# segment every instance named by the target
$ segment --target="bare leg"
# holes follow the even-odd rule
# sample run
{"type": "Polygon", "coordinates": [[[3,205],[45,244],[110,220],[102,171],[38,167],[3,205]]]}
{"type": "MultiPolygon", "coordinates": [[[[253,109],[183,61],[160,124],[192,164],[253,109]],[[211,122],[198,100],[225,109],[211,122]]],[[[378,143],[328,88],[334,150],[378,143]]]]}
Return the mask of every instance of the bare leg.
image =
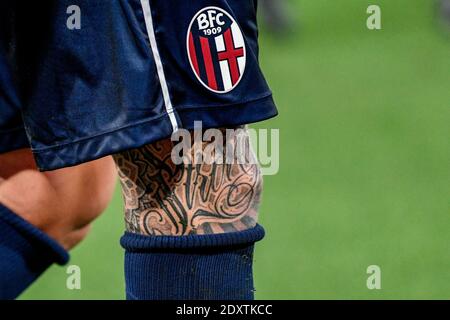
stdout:
{"type": "MultiPolygon", "coordinates": [[[[255,161],[205,163],[176,162],[171,155],[174,143],[168,139],[114,156],[119,172],[125,203],[125,218],[128,231],[120,241],[126,250],[125,259],[125,270],[127,293],[129,299],[221,300],[252,299],[254,291],[252,269],[254,243],[262,239],[264,232],[261,226],[257,225],[258,208],[262,189],[262,177],[258,166],[255,161]]],[[[213,143],[197,141],[186,153],[193,157],[197,150],[206,151],[213,143]]],[[[237,147],[239,139],[235,135],[228,143],[237,147]]],[[[213,154],[226,152],[225,148],[213,154]]],[[[245,142],[249,139],[246,131],[245,142]]]]}
{"type": "Polygon", "coordinates": [[[38,228],[59,242],[68,249],[83,239],[88,230],[88,225],[103,211],[110,200],[115,184],[115,171],[113,162],[110,157],[102,159],[75,167],[57,170],[52,172],[42,173],[36,170],[30,150],[22,150],[8,154],[0,155],[0,172],[3,178],[0,182],[0,203],[7,207],[38,228]]]}

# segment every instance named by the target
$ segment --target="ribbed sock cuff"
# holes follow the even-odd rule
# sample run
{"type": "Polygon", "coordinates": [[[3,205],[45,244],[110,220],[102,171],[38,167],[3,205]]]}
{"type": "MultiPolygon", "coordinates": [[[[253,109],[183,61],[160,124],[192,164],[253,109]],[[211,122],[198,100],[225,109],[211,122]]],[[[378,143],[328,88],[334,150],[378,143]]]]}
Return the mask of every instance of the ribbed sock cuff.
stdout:
{"type": "Polygon", "coordinates": [[[68,262],[69,255],[59,244],[37,228],[26,221],[1,204],[0,207],[0,299],[14,299],[24,290],[41,274],[53,263],[64,264],[68,262]]]}
{"type": "Polygon", "coordinates": [[[127,299],[152,300],[253,300],[254,293],[252,265],[253,259],[254,243],[264,238],[264,229],[258,225],[256,227],[245,231],[221,234],[205,235],[173,236],[145,236],[127,233],[121,239],[122,246],[126,249],[125,260],[125,268],[127,299]]]}

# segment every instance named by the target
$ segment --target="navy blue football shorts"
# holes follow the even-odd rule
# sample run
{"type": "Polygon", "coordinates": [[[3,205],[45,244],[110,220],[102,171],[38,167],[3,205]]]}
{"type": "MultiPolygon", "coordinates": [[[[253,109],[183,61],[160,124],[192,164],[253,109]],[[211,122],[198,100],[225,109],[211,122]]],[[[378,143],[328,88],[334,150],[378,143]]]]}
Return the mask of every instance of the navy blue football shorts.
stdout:
{"type": "Polygon", "coordinates": [[[125,150],[139,147],[168,137],[179,128],[194,129],[194,121],[201,121],[203,128],[231,126],[256,122],[275,116],[277,112],[271,93],[258,65],[258,33],[256,21],[256,0],[44,0],[40,1],[2,0],[0,4],[0,153],[31,147],[39,168],[44,171],[75,165],[125,150]]]}

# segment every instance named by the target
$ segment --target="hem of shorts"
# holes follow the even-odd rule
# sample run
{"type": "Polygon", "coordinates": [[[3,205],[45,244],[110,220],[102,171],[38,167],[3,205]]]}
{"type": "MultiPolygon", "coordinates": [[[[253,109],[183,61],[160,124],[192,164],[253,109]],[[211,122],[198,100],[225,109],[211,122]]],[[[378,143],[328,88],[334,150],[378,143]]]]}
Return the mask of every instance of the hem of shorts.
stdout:
{"type": "Polygon", "coordinates": [[[278,114],[272,94],[270,94],[259,98],[237,104],[207,107],[182,107],[176,108],[177,115],[181,121],[180,127],[188,130],[192,130],[196,128],[195,123],[197,121],[202,121],[202,129],[216,128],[228,126],[236,126],[254,123],[270,119],[277,116],[278,114]]]}
{"type": "Polygon", "coordinates": [[[16,127],[18,128],[9,129],[4,131],[0,131],[0,154],[10,152],[21,149],[30,147],[28,139],[26,135],[24,127],[16,127]]]}
{"type": "MultiPolygon", "coordinates": [[[[106,156],[137,148],[170,137],[173,131],[168,113],[149,120],[132,124],[107,132],[102,133],[73,142],[33,150],[37,165],[40,171],[49,171],[72,166],[102,158],[106,156]]],[[[180,128],[191,130],[195,128],[194,121],[201,121],[203,129],[227,126],[234,126],[259,122],[274,117],[278,114],[271,94],[264,97],[250,101],[231,105],[191,108],[175,107],[173,113],[176,118],[180,128]]]]}

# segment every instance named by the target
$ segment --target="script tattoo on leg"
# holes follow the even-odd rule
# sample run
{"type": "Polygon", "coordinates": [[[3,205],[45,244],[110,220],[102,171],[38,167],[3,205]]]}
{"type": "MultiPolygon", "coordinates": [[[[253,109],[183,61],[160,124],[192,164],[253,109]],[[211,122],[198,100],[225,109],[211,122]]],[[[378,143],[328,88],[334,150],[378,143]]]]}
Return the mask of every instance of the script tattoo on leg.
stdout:
{"type": "MultiPolygon", "coordinates": [[[[147,235],[171,235],[212,234],[246,230],[256,225],[262,189],[262,176],[257,161],[245,161],[245,163],[184,163],[177,165],[172,162],[171,153],[174,144],[169,138],[140,148],[127,151],[114,156],[122,187],[125,206],[125,218],[127,231],[147,235]]],[[[234,138],[224,143],[239,143],[243,139],[234,138]]],[[[206,148],[210,142],[201,142],[201,149],[206,148]]],[[[248,133],[245,137],[246,143],[250,143],[248,133]]],[[[195,141],[190,152],[194,153],[195,141]]],[[[249,152],[248,157],[254,157],[253,153],[249,152]]],[[[222,152],[227,152],[226,146],[222,152]]]]}

